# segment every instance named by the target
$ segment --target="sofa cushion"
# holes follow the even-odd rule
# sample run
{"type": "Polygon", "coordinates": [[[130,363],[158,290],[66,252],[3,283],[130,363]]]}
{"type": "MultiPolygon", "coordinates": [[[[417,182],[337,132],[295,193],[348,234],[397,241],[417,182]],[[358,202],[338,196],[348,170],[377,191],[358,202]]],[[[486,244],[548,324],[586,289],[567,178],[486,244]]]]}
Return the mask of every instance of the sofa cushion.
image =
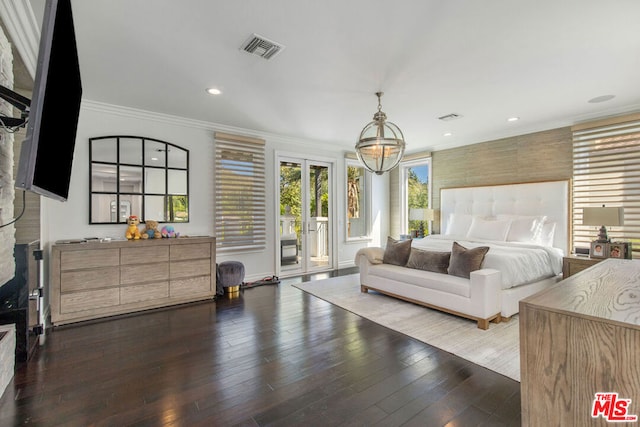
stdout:
{"type": "Polygon", "coordinates": [[[430,251],[414,248],[412,248],[410,254],[406,267],[411,268],[447,274],[450,260],[451,252],[442,252],[430,251]]]}
{"type": "Polygon", "coordinates": [[[469,279],[471,272],[480,269],[486,253],[488,252],[490,248],[485,246],[468,249],[454,241],[452,248],[450,262],[448,270],[448,274],[469,279]]]}
{"type": "Polygon", "coordinates": [[[385,250],[383,258],[383,263],[401,266],[405,266],[409,258],[411,250],[411,245],[412,241],[411,239],[400,241],[396,240],[389,236],[387,240],[387,244],[385,250]]]}

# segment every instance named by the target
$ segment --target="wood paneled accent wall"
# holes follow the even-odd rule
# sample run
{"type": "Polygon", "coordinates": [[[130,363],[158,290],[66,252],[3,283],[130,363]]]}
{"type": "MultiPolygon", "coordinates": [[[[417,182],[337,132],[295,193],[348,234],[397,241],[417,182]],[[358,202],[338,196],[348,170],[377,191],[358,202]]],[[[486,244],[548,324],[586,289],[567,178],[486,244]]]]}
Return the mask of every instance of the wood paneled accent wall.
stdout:
{"type": "MultiPolygon", "coordinates": [[[[432,205],[439,213],[440,201],[440,189],[444,188],[531,182],[570,179],[572,175],[572,136],[570,127],[555,129],[434,152],[432,154],[432,205]]],[[[434,231],[439,234],[439,215],[434,222],[434,231]]]]}

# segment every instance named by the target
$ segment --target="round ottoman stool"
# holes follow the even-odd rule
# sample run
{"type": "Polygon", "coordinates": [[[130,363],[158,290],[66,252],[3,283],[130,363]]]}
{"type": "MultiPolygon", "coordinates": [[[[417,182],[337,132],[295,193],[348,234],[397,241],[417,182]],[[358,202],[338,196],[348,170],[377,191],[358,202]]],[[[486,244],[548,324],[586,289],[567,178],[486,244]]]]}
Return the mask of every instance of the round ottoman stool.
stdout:
{"type": "Polygon", "coordinates": [[[225,261],[217,265],[216,278],[223,288],[225,293],[233,296],[238,294],[245,277],[245,268],[242,262],[235,261],[225,261]]]}

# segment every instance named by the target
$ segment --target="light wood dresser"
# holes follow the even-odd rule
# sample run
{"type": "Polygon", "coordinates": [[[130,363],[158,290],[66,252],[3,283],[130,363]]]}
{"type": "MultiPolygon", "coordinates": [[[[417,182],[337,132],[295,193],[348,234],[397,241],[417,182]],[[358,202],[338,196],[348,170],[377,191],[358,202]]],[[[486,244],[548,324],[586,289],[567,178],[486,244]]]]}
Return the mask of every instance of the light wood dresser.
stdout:
{"type": "Polygon", "coordinates": [[[592,412],[596,393],[617,393],[620,399],[632,399],[627,414],[640,416],[640,260],[606,259],[520,302],[520,339],[522,426],[596,426],[609,425],[600,413],[593,419],[592,412]]]}
{"type": "Polygon", "coordinates": [[[51,257],[51,320],[54,326],[171,305],[213,298],[216,290],[215,265],[215,237],[185,237],[181,238],[59,244],[53,245],[51,257]]]}

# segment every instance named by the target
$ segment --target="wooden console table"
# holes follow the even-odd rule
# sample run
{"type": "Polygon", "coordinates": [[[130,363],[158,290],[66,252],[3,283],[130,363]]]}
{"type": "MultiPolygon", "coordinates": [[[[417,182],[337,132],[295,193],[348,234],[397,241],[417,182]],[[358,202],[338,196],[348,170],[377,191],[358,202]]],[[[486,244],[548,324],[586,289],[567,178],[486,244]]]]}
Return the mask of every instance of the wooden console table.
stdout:
{"type": "Polygon", "coordinates": [[[166,239],[58,244],[52,246],[51,269],[51,319],[54,326],[75,322],[177,304],[213,298],[216,292],[215,237],[183,237],[166,239]]]}
{"type": "Polygon", "coordinates": [[[520,338],[522,426],[600,426],[608,424],[602,417],[591,417],[596,392],[616,392],[620,399],[632,399],[628,414],[640,416],[640,260],[605,259],[588,269],[520,302],[520,338]]]}

